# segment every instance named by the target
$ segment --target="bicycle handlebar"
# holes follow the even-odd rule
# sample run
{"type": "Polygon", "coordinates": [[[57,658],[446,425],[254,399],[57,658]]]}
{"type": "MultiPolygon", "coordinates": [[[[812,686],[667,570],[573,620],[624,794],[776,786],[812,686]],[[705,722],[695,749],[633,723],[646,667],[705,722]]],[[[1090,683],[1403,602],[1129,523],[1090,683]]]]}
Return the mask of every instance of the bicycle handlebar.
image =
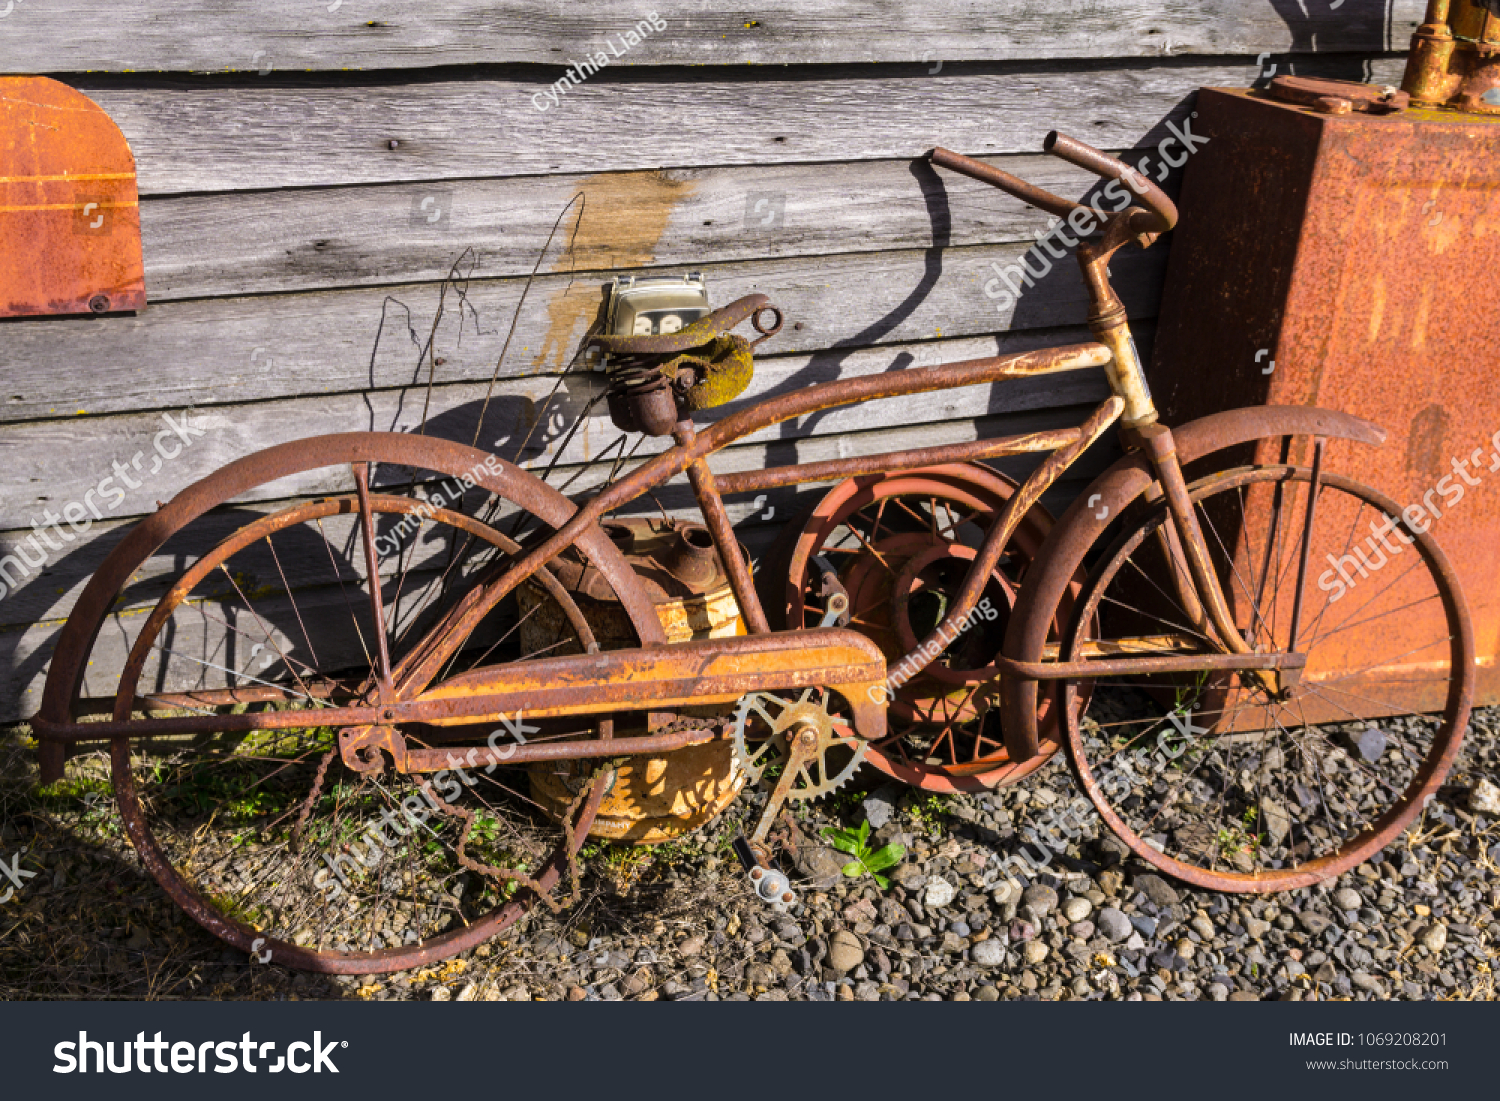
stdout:
{"type": "Polygon", "coordinates": [[[1063,198],[990,165],[937,146],[929,155],[930,162],[999,188],[1031,205],[1062,218],[1068,217],[1080,204],[1063,198]]]}
{"type": "MultiPolygon", "coordinates": [[[[1141,234],[1158,234],[1171,229],[1177,223],[1178,213],[1174,203],[1150,180],[1128,165],[1082,142],[1054,131],[1049,133],[1044,143],[1045,151],[1101,177],[1125,183],[1147,210],[1137,212],[1143,217],[1130,228],[1141,234]]],[[[933,163],[999,188],[1029,204],[1061,218],[1066,218],[1081,205],[1038,187],[990,165],[939,147],[931,151],[929,158],[933,163]]]]}
{"type": "Polygon", "coordinates": [[[1125,183],[1146,208],[1160,220],[1160,226],[1149,227],[1151,232],[1162,233],[1172,229],[1178,221],[1178,212],[1174,203],[1148,178],[1125,163],[1073,138],[1054,131],[1049,133],[1044,142],[1044,150],[1049,153],[1106,179],[1118,180],[1125,183]]]}

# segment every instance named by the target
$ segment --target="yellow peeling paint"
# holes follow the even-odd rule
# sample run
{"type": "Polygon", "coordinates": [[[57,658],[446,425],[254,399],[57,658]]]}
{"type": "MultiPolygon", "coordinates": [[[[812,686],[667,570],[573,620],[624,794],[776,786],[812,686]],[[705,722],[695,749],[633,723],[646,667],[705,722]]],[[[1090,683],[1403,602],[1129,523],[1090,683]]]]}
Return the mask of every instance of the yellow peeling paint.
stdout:
{"type": "MultiPolygon", "coordinates": [[[[585,196],[583,213],[575,236],[571,217],[559,231],[559,240],[572,242],[572,250],[562,249],[552,268],[553,272],[584,271],[627,271],[654,263],[656,250],[676,205],[694,191],[698,181],[670,179],[658,171],[605,173],[586,178],[580,187],[585,196]]],[[[534,370],[562,369],[574,353],[576,344],[597,315],[602,301],[598,279],[576,280],[547,303],[548,319],[547,333],[531,363],[534,370]]]]}
{"type": "Polygon", "coordinates": [[[1379,342],[1386,298],[1386,291],[1383,276],[1376,274],[1371,290],[1371,305],[1368,340],[1371,344],[1379,342]]]}

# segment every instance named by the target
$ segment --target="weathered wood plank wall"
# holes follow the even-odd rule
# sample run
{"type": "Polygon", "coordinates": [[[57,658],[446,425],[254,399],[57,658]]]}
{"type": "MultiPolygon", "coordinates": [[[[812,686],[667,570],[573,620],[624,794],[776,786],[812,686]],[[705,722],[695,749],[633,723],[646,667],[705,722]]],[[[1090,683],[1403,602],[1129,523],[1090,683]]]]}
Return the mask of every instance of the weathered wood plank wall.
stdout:
{"type": "MultiPolygon", "coordinates": [[[[0,559],[46,510],[79,498],[184,410],[206,433],[137,489],[87,539],[67,546],[0,601],[0,722],[33,712],[52,642],[86,579],[131,520],[223,463],[268,444],[341,429],[415,429],[427,376],[420,355],[444,279],[462,279],[471,313],[450,312],[438,332],[431,430],[466,441],[527,276],[561,208],[579,191],[587,197],[570,252],[555,244],[526,300],[482,441],[507,456],[598,312],[602,286],[614,272],[703,270],[717,302],[761,290],[787,310],[789,324],[767,349],[747,400],[832,378],[1083,339],[1083,289],[1071,265],[1061,265],[1003,313],[981,292],[992,266],[1019,258],[1047,219],[1003,195],[914,161],[935,143],[982,157],[1070,197],[1088,193],[1092,179],[1035,151],[1053,127],[1157,169],[1156,145],[1189,115],[1197,86],[1252,84],[1269,69],[1396,83],[1420,0],[1026,0],[811,0],[790,11],[716,10],[698,0],[663,0],[655,6],[532,0],[458,0],[425,6],[366,0],[192,3],[16,3],[0,22],[0,73],[47,73],[83,89],[117,119],[137,156],[150,309],[138,317],[17,322],[0,326],[0,559]],[[571,60],[619,51],[599,73],[553,101],[546,93],[571,60]],[[656,25],[631,45],[624,34],[654,13],[656,25]]],[[[720,469],[857,454],[1072,422],[1104,392],[1101,379],[1083,373],[1032,384],[975,388],[928,400],[879,403],[750,440],[721,457],[720,469]]],[[[1167,247],[1121,257],[1115,268],[1142,345],[1149,345],[1167,247]]],[[[811,491],[734,503],[743,538],[756,548],[811,491]]],[[[131,608],[156,598],[173,562],[145,569],[105,646],[127,645],[131,608]]],[[[617,434],[596,416],[560,458],[564,477],[617,434]]],[[[559,412],[576,416],[592,391],[589,379],[568,379],[559,412]]],[[[1061,504],[1108,456],[1092,455],[1049,501],[1061,504]]],[[[279,492],[307,495],[347,486],[307,482],[279,492]]],[[[551,462],[556,433],[528,457],[551,462]]]]}

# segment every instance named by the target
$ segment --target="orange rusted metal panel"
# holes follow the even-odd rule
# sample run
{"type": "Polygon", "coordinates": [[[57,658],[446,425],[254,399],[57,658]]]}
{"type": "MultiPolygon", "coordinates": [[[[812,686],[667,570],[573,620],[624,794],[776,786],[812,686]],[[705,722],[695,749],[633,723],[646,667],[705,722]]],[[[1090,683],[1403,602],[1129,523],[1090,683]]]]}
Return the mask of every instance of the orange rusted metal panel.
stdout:
{"type": "MultiPolygon", "coordinates": [[[[1402,505],[1421,509],[1460,577],[1475,627],[1479,664],[1475,702],[1500,703],[1500,557],[1495,550],[1500,508],[1500,116],[1423,108],[1390,109],[1352,84],[1321,103],[1283,103],[1267,92],[1202,89],[1193,126],[1209,139],[1188,165],[1183,192],[1184,227],[1176,233],[1158,329],[1151,382],[1164,418],[1174,424],[1228,407],[1257,404],[1331,406],[1376,422],[1390,433],[1384,447],[1329,449],[1329,469],[1375,486],[1402,505]]],[[[1378,624],[1385,638],[1348,631],[1344,671],[1358,671],[1395,631],[1418,636],[1440,610],[1423,606],[1400,622],[1378,624]]],[[[1403,705],[1419,711],[1431,706],[1414,684],[1403,705]]],[[[1398,584],[1403,564],[1380,574],[1381,584],[1398,584]]],[[[1328,547],[1313,554],[1320,575],[1328,547]]],[[[1278,461],[1265,451],[1246,460],[1278,461]]]]}
{"type": "Polygon", "coordinates": [[[111,118],[86,96],[57,81],[39,77],[0,77],[0,318],[140,311],[146,302],[135,164],[127,142],[111,118]]]}

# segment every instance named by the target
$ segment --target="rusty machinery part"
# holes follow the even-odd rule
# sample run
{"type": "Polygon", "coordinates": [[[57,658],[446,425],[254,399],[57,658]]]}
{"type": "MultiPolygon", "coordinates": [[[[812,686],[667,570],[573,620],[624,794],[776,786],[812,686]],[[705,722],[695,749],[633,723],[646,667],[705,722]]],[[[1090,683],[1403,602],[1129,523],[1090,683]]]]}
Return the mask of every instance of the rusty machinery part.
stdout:
{"type": "Polygon", "coordinates": [[[124,135],[103,109],[79,91],[57,81],[37,76],[0,76],[0,240],[4,241],[4,263],[0,265],[0,317],[59,315],[96,315],[144,309],[146,302],[136,170],[133,156],[124,135]]]}
{"type": "Polygon", "coordinates": [[[1283,75],[1272,79],[1266,90],[1267,95],[1281,102],[1309,107],[1323,114],[1349,114],[1355,112],[1379,116],[1399,114],[1410,105],[1410,97],[1407,92],[1391,87],[1377,86],[1350,81],[1283,75]]]}
{"type": "MultiPolygon", "coordinates": [[[[625,557],[655,606],[668,642],[674,643],[709,637],[726,637],[745,633],[728,575],[710,532],[701,523],[663,518],[608,518],[600,521],[600,527],[625,557]]],[[[550,571],[578,603],[605,650],[633,644],[634,632],[611,586],[581,555],[569,548],[548,564],[550,571]]],[[[529,618],[520,628],[539,647],[553,640],[546,636],[555,629],[544,614],[529,618]]],[[[518,591],[523,607],[545,595],[541,578],[526,581],[518,591]]],[[[749,556],[741,545],[738,549],[748,564],[749,556]]]]}
{"type": "MultiPolygon", "coordinates": [[[[750,780],[762,786],[768,767],[783,766],[782,781],[788,781],[782,800],[792,803],[813,800],[836,791],[854,777],[866,753],[867,743],[855,736],[853,730],[830,710],[827,690],[809,687],[797,695],[764,692],[752,693],[741,699],[734,718],[733,741],[736,758],[750,780]],[[810,747],[796,770],[785,769],[793,756],[791,741],[796,738],[810,738],[810,747]]],[[[772,820],[781,808],[767,805],[766,815],[772,820]]]]}
{"type": "Polygon", "coordinates": [[[747,389],[753,377],[753,349],[782,328],[782,314],[761,294],[748,295],[674,333],[640,336],[597,335],[589,343],[605,352],[608,384],[607,401],[613,423],[623,431],[669,436],[678,421],[692,413],[725,404],[747,389]],[[748,318],[760,335],[754,342],[728,331],[748,318]],[[769,324],[762,321],[763,313],[773,316],[769,324]]]}
{"type": "MultiPolygon", "coordinates": [[[[893,671],[942,618],[968,572],[987,531],[1017,490],[1014,481],[978,463],[958,463],[848,480],[837,485],[784,530],[762,571],[764,602],[775,624],[793,627],[846,623],[879,645],[893,671]]],[[[1023,768],[1008,759],[991,701],[999,671],[994,664],[1019,586],[1054,521],[1038,506],[1027,511],[991,578],[970,627],[916,677],[888,687],[888,737],[871,745],[866,760],[887,774],[926,790],[945,793],[984,790],[1014,782],[1044,763],[1040,760],[1023,768]]],[[[1049,696],[1040,707],[1047,755],[1061,747],[1061,736],[1049,696]]],[[[1056,639],[1070,620],[1071,602],[1059,607],[1056,639]]],[[[1081,568],[1069,595],[1077,594],[1084,576],[1081,568]]]]}
{"type": "MultiPolygon", "coordinates": [[[[338,729],[339,719],[385,692],[383,670],[399,664],[446,608],[467,602],[502,560],[523,552],[511,536],[460,509],[436,504],[431,486],[471,483],[510,502],[521,527],[560,528],[575,506],[528,474],[468,447],[409,435],[350,434],[280,446],[239,461],[190,488],[131,531],[91,580],[59,640],[45,699],[41,735],[93,712],[100,700],[82,698],[82,673],[103,619],[152,561],[189,563],[163,582],[168,592],[127,619],[137,635],[122,668],[92,663],[90,682],[118,672],[110,731],[114,787],[126,830],[152,877],[200,924],[235,947],[304,970],[362,975],[404,969],[460,953],[516,921],[566,875],[605,793],[603,778],[576,795],[561,829],[533,816],[520,767],[496,771],[516,745],[491,753],[497,723],[447,729],[416,719],[338,729]],[[224,535],[218,506],[259,486],[327,467],[341,468],[358,492],[314,499],[258,518],[224,535]],[[191,738],[141,739],[161,715],[182,714],[211,730],[191,738]],[[398,861],[416,832],[425,839],[418,867],[398,861]],[[435,765],[409,775],[391,767],[426,753],[435,765]],[[364,577],[381,576],[378,598],[364,577]]],[[[603,578],[615,577],[643,641],[665,642],[659,620],[633,572],[605,533],[591,528],[580,541],[603,578]]],[[[495,660],[526,667],[505,607],[497,607],[459,650],[454,668],[495,660]]],[[[598,650],[586,621],[555,576],[538,576],[582,651],[598,650]]],[[[547,750],[548,731],[519,750],[547,750]]]]}
{"type": "MultiPolygon", "coordinates": [[[[688,715],[649,727],[652,735],[711,729],[717,737],[666,753],[619,758],[610,763],[605,774],[606,790],[589,836],[624,844],[653,845],[679,839],[706,824],[734,802],[746,779],[735,760],[730,739],[731,712],[705,716],[688,715]]],[[[560,817],[570,800],[591,781],[595,764],[587,759],[533,764],[528,770],[532,798],[551,816],[560,817]]]]}
{"type": "MultiPolygon", "coordinates": [[[[610,784],[590,832],[591,837],[622,843],[657,844],[678,838],[702,826],[732,803],[744,783],[744,773],[736,767],[726,729],[724,738],[659,754],[629,757],[610,773],[610,784]]],[[[636,573],[652,599],[669,643],[745,634],[727,572],[708,530],[699,523],[655,518],[607,518],[599,524],[636,573]]],[[[567,550],[549,568],[576,601],[604,651],[634,644],[635,633],[617,598],[602,577],[577,554],[567,550]]],[[[557,655],[573,649],[563,636],[567,626],[552,623],[557,605],[546,598],[544,587],[534,577],[521,585],[517,593],[524,620],[520,628],[524,647],[557,655]],[[541,604],[535,614],[526,614],[533,604],[541,604]]],[[[531,795],[549,814],[557,815],[576,792],[575,785],[593,768],[586,760],[536,762],[529,767],[531,795]]],[[[696,708],[671,723],[652,723],[649,734],[658,735],[700,729],[713,719],[726,728],[731,717],[712,708],[696,708]]]]}
{"type": "Polygon", "coordinates": [[[1430,0],[1424,22],[1415,30],[1402,86],[1415,104],[1425,107],[1444,107],[1465,113],[1500,114],[1500,4],[1495,0],[1430,0]]]}
{"type": "MultiPolygon", "coordinates": [[[[1434,797],[1459,752],[1472,696],[1474,642],[1451,566],[1431,536],[1402,521],[1398,502],[1325,468],[1320,445],[1311,468],[1276,464],[1223,470],[1193,483],[1188,495],[1234,613],[1234,626],[1258,652],[1293,651],[1306,658],[1301,669],[1097,677],[1086,716],[1068,715],[1068,755],[1078,780],[1110,827],[1141,859],[1197,887],[1234,892],[1267,892],[1305,887],[1343,873],[1395,839],[1434,797]]],[[[1101,642],[1140,656],[1216,652],[1223,647],[1172,550],[1169,502],[1160,502],[1128,524],[1093,573],[1064,648],[1064,660],[1076,660],[1101,642]]]]}

